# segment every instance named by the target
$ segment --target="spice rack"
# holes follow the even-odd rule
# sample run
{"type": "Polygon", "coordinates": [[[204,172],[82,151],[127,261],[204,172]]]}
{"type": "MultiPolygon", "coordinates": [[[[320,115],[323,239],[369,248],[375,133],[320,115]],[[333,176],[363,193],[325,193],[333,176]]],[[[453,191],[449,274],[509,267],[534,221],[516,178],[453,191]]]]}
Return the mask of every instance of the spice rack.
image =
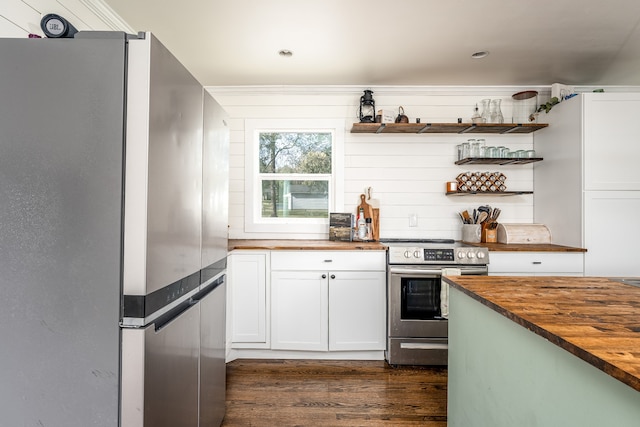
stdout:
{"type": "Polygon", "coordinates": [[[456,191],[454,192],[446,192],[446,196],[465,196],[469,195],[492,196],[509,196],[520,195],[533,194],[533,191],[497,191],[493,192],[489,191],[456,191]]]}

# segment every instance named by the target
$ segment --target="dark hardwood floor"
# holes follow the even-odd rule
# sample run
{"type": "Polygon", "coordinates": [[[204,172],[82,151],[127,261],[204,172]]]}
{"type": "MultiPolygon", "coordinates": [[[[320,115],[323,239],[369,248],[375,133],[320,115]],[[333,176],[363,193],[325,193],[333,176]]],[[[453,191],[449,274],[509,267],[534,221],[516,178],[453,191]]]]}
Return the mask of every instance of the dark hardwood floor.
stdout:
{"type": "Polygon", "coordinates": [[[227,365],[227,382],[226,415],[222,426],[267,426],[271,427],[298,426],[406,426],[447,427],[447,368],[407,367],[392,368],[382,361],[236,360],[227,365]]]}

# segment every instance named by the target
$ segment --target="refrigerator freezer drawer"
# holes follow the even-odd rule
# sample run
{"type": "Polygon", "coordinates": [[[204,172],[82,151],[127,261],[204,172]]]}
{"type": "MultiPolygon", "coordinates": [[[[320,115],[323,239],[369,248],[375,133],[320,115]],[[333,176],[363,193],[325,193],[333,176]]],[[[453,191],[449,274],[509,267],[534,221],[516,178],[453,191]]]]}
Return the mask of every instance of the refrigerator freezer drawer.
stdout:
{"type": "Polygon", "coordinates": [[[201,299],[201,342],[200,365],[200,422],[199,427],[217,427],[222,423],[225,413],[226,378],[225,346],[226,285],[222,283],[201,299]]]}
{"type": "Polygon", "coordinates": [[[153,427],[198,426],[198,406],[200,331],[200,304],[194,304],[169,322],[157,329],[157,324],[153,324],[143,329],[122,329],[122,404],[121,427],[153,427]]]}

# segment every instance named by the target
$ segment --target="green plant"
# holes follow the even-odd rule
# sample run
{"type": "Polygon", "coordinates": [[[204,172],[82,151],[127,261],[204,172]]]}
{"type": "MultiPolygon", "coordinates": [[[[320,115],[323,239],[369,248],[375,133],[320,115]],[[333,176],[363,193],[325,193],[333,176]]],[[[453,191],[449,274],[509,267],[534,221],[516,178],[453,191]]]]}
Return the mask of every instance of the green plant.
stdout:
{"type": "Polygon", "coordinates": [[[543,104],[541,104],[537,110],[537,112],[540,112],[545,111],[545,113],[547,113],[551,110],[553,106],[559,103],[559,99],[556,97],[552,97],[547,103],[543,104]]]}

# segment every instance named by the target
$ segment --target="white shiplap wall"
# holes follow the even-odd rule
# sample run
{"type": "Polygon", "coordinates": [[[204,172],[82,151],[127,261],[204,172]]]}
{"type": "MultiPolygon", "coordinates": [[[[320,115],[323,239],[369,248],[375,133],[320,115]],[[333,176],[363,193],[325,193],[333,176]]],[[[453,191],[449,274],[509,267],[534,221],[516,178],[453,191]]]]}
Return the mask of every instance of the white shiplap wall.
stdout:
{"type": "MultiPolygon", "coordinates": [[[[533,216],[533,195],[505,197],[469,196],[445,196],[445,182],[452,180],[462,171],[502,171],[507,177],[508,190],[532,190],[533,176],[533,165],[519,166],[455,166],[455,146],[469,138],[485,138],[488,145],[503,145],[513,149],[530,149],[533,145],[533,135],[472,135],[353,134],[348,131],[356,120],[359,99],[364,88],[354,87],[208,87],[210,91],[231,116],[230,201],[230,238],[284,238],[282,234],[250,233],[244,232],[244,164],[245,148],[244,119],[271,118],[334,118],[345,119],[345,184],[344,207],[346,212],[354,211],[365,188],[373,187],[372,197],[380,201],[381,223],[381,237],[419,237],[460,238],[460,222],[457,212],[486,204],[503,209],[501,221],[531,223],[533,216]],[[409,227],[409,216],[415,214],[418,218],[418,227],[409,227]]],[[[533,88],[495,87],[372,87],[377,108],[393,109],[396,113],[401,104],[412,122],[419,116],[422,122],[455,122],[459,116],[468,122],[474,107],[483,98],[502,99],[503,113],[507,118],[511,116],[511,95],[520,90],[533,88]]],[[[326,238],[328,235],[296,235],[286,236],[292,238],[326,238]]],[[[549,87],[534,87],[541,93],[541,98],[548,97],[549,87]]]]}
{"type": "Polygon", "coordinates": [[[59,14],[70,22],[79,30],[112,30],[125,31],[131,33],[135,33],[125,22],[100,0],[0,0],[0,37],[19,38],[27,37],[30,33],[44,36],[40,26],[40,22],[43,16],[49,13],[59,14]]]}
{"type": "MultiPolygon", "coordinates": [[[[455,178],[458,173],[468,170],[499,170],[494,167],[461,167],[453,165],[455,145],[466,140],[469,136],[447,135],[366,135],[349,133],[351,123],[355,122],[358,103],[364,87],[211,87],[210,90],[231,116],[231,137],[230,238],[326,238],[326,235],[251,234],[244,231],[244,120],[250,118],[345,118],[345,211],[354,211],[360,195],[366,187],[373,187],[373,196],[381,202],[381,237],[460,237],[458,211],[488,203],[503,210],[501,220],[507,222],[532,222],[532,196],[489,198],[479,196],[451,197],[444,196],[444,183],[455,178]],[[409,227],[409,217],[412,213],[418,216],[418,227],[409,227]]],[[[510,95],[520,90],[535,89],[548,97],[549,87],[540,87],[373,87],[377,107],[396,110],[401,104],[413,123],[418,116],[425,122],[455,122],[458,117],[469,119],[474,104],[485,98],[503,98],[503,114],[508,118],[511,112],[510,95]]],[[[40,20],[45,13],[57,13],[68,19],[80,30],[109,30],[135,32],[100,0],[1,0],[0,5],[0,37],[27,37],[30,32],[41,35],[40,20]]],[[[530,190],[532,186],[532,166],[519,167],[512,166],[498,168],[508,176],[508,188],[514,190],[530,190]]],[[[505,145],[513,149],[529,149],[534,141],[532,135],[503,136],[485,135],[488,145],[505,145]]]]}

